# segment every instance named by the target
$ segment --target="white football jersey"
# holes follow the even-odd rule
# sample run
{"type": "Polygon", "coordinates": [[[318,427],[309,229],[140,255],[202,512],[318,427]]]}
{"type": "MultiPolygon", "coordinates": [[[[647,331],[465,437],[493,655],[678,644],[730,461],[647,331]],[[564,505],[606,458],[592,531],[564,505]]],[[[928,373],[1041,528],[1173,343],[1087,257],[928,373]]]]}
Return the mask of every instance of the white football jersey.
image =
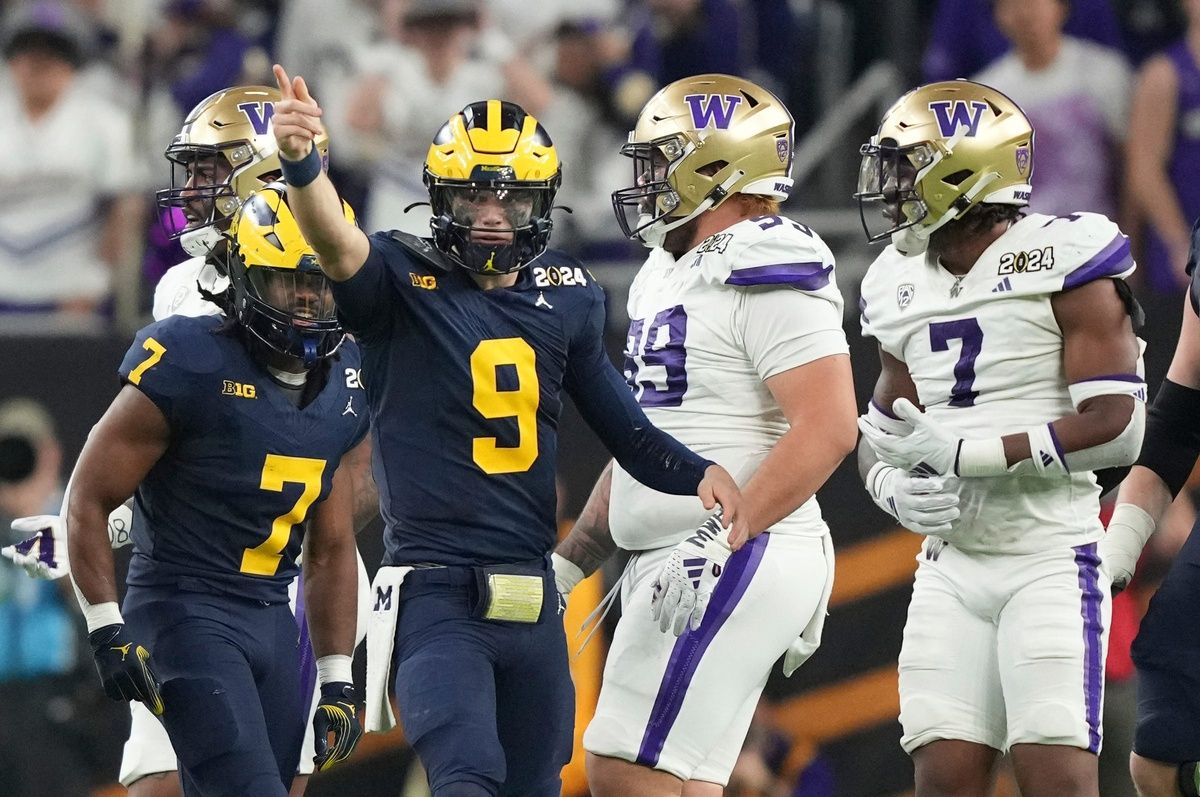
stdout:
{"type": "Polygon", "coordinates": [[[219,293],[227,287],[229,281],[206,262],[206,258],[197,256],[190,258],[168,269],[162,276],[156,286],[153,299],[152,314],[155,321],[174,315],[193,317],[217,314],[221,312],[218,306],[204,299],[196,288],[198,282],[211,292],[219,293]]]}
{"type": "MultiPolygon", "coordinates": [[[[724,466],[743,485],[789,426],[763,380],[811,361],[849,351],[841,325],[843,302],[834,280],[834,258],[825,243],[805,226],[780,216],[764,216],[740,222],[706,239],[677,260],[661,248],[654,249],[632,283],[628,303],[630,323],[625,356],[625,376],[650,420],[694,451],[724,466]]],[[[624,549],[642,550],[675,545],[704,521],[708,514],[695,496],[672,496],[649,489],[618,467],[614,469],[609,520],[614,540],[624,549]]],[[[770,530],[815,536],[827,533],[815,497],[770,530]]]]}
{"type": "MultiPolygon", "coordinates": [[[[1051,306],[1051,296],[1097,279],[1127,277],[1135,268],[1128,239],[1103,215],[1080,213],[1067,216],[1029,215],[1015,223],[986,249],[968,274],[958,278],[921,255],[905,257],[889,245],[873,263],[862,283],[862,328],[865,335],[876,338],[883,349],[906,364],[926,412],[945,427],[967,438],[986,438],[1019,432],[1074,413],[1063,365],[1063,337],[1051,306]]],[[[1061,545],[1075,546],[1099,539],[1103,530],[1097,516],[1099,490],[1092,472],[1042,477],[1027,461],[1013,475],[960,479],[961,515],[948,539],[965,550],[1004,553],[1030,553],[1061,545]]]]}

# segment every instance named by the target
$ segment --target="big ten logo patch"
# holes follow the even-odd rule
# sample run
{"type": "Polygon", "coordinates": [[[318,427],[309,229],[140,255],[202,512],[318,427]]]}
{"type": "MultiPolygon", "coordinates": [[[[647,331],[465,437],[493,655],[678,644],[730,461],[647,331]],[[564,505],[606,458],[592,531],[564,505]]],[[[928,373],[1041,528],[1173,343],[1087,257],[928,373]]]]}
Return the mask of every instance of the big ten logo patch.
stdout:
{"type": "Polygon", "coordinates": [[[412,286],[428,290],[432,290],[436,289],[437,285],[436,277],[431,275],[420,275],[410,272],[410,278],[412,286]]]}
{"type": "Polygon", "coordinates": [[[997,275],[1005,275],[1042,271],[1051,269],[1054,264],[1053,246],[1049,246],[1044,248],[1018,252],[1004,252],[1000,257],[997,275]]]}
{"type": "Polygon", "coordinates": [[[242,383],[229,380],[223,380],[221,393],[224,395],[230,395],[241,398],[252,399],[257,399],[256,385],[250,384],[242,383]]]}
{"type": "Polygon", "coordinates": [[[580,267],[556,266],[543,267],[539,266],[533,269],[535,283],[538,287],[583,286],[588,284],[584,269],[580,267]]]}

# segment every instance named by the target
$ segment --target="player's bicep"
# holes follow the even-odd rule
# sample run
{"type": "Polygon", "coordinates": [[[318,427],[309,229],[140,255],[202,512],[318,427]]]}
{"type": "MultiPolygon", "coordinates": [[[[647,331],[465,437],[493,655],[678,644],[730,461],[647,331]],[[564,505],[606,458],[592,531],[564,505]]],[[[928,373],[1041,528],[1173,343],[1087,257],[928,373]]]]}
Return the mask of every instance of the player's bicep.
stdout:
{"type": "Polygon", "coordinates": [[[1140,350],[1126,304],[1117,292],[1116,283],[1108,279],[1099,279],[1069,290],[1054,294],[1051,300],[1053,311],[1063,335],[1063,359],[1066,381],[1071,384],[1103,376],[1137,375],[1140,350]]]}
{"type": "Polygon", "coordinates": [[[397,243],[378,235],[362,239],[369,244],[361,266],[350,276],[339,281],[332,281],[331,288],[339,314],[348,329],[360,335],[368,336],[385,328],[398,302],[398,296],[389,276],[388,258],[399,256],[397,243]]]}
{"type": "Polygon", "coordinates": [[[96,501],[108,512],[127,499],[166,451],[170,441],[170,428],[166,418],[154,402],[134,386],[126,385],[119,393],[104,415],[90,432],[72,477],[71,498],[96,501]]]}
{"type": "Polygon", "coordinates": [[[776,374],[763,381],[793,428],[820,430],[826,435],[845,433],[850,437],[849,445],[854,444],[856,409],[850,360],[848,354],[832,354],[776,374]]]}

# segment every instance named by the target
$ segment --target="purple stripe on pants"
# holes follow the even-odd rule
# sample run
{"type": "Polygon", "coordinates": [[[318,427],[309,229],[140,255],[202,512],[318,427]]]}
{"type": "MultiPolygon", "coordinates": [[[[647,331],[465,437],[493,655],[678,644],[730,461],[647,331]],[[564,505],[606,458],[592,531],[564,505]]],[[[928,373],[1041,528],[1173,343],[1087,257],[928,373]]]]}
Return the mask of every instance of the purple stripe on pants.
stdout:
{"type": "Polygon", "coordinates": [[[304,602],[304,588],[302,576],[298,578],[296,597],[295,617],[299,630],[300,690],[300,701],[311,708],[311,703],[317,676],[314,653],[311,643],[304,602]]]}
{"type": "Polygon", "coordinates": [[[660,685],[643,738],[636,763],[652,767],[656,765],[669,733],[680,711],[691,680],[705,652],[746,591],[762,559],[769,538],[769,534],[761,534],[730,557],[714,591],[700,627],[694,631],[687,631],[676,641],[660,685]]]}
{"type": "Polygon", "coordinates": [[[1096,542],[1074,548],[1075,560],[1078,570],[1078,582],[1081,592],[1081,616],[1083,620],[1084,660],[1084,693],[1086,713],[1089,730],[1089,752],[1098,753],[1101,739],[1100,728],[1100,716],[1103,684],[1102,639],[1104,630],[1101,613],[1102,597],[1098,582],[1098,569],[1099,561],[1096,542]]]}

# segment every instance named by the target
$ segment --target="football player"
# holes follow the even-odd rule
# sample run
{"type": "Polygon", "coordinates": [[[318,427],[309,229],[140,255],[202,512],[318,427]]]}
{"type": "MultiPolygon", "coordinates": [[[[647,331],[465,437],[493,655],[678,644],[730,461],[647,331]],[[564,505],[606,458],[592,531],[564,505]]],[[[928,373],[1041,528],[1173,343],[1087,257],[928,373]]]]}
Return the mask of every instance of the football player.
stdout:
{"type": "MultiPolygon", "coordinates": [[[[699,75],[671,83],[647,102],[622,152],[633,159],[633,185],[612,195],[620,228],[652,249],[630,288],[625,377],[652,422],[733,473],[741,485],[750,540],[726,532],[697,505],[641,485],[620,465],[606,469],[571,534],[559,547],[554,562],[566,593],[618,546],[635,553],[621,584],[622,610],[606,663],[599,704],[584,738],[590,785],[596,795],[719,795],[728,781],[772,666],[807,629],[807,655],[814,650],[833,579],[833,547],[814,494],[856,443],[855,399],[832,253],[812,229],[780,214],[779,203],[790,194],[794,121],[782,102],[751,81],[724,75],[699,75]]],[[[784,664],[789,675],[806,656],[797,649],[784,664]]]]}
{"type": "MultiPolygon", "coordinates": [[[[155,288],[152,314],[157,322],[170,315],[199,316],[220,314],[221,308],[211,297],[220,295],[229,287],[225,272],[225,235],[230,218],[246,197],[279,176],[280,167],[270,123],[278,90],[268,86],[244,86],[222,90],[203,100],[188,115],[181,130],[164,154],[173,165],[172,187],[156,194],[164,218],[183,217],[184,225],[166,230],[192,257],[167,270],[155,288]]],[[[181,789],[176,772],[177,758],[163,725],[139,702],[131,702],[131,731],[123,752],[119,779],[133,797],[179,797],[181,789]]],[[[61,518],[39,516],[16,520],[13,525],[33,535],[21,545],[5,548],[4,554],[26,568],[34,577],[57,578],[70,572],[61,518]]],[[[124,505],[115,510],[108,527],[114,548],[130,544],[131,509],[124,505]]],[[[360,527],[376,513],[373,483],[369,481],[356,497],[356,527],[360,527]]],[[[313,756],[304,754],[291,793],[300,797],[314,768],[313,756]]],[[[302,678],[315,686],[310,708],[314,711],[319,699],[310,647],[303,652],[302,678]]],[[[360,602],[365,605],[369,587],[368,577],[359,556],[360,602]]],[[[299,578],[289,588],[294,611],[299,590],[299,578]]],[[[313,750],[312,726],[308,724],[304,750],[313,750]]],[[[296,619],[306,635],[302,605],[296,619]]],[[[327,139],[317,142],[323,156],[327,154],[327,139]]],[[[365,634],[365,622],[359,622],[359,642],[365,634]]]]}
{"type": "Polygon", "coordinates": [[[184,794],[287,795],[300,758],[307,694],[297,677],[302,639],[287,602],[303,537],[306,614],[322,693],[315,721],[317,766],[347,758],[360,735],[350,671],[357,611],[356,591],[344,588],[357,580],[351,509],[357,466],[368,448],[366,415],[341,412],[361,396],[357,345],[345,339],[327,282],[288,208],[283,186],[271,185],[249,198],[233,220],[227,262],[226,316],[169,317],[140,331],[119,369],[125,385],[89,436],[73,474],[66,502],[71,571],[104,690],[113,699],[138,700],[163,720],[177,755],[184,794]],[[123,606],[118,609],[106,517],[131,494],[135,494],[134,548],[123,606]]]}
{"type": "Polygon", "coordinates": [[[914,759],[917,795],[984,795],[998,754],[1008,753],[1025,797],[1096,795],[1104,666],[1111,603],[1108,580],[1098,568],[1099,491],[1093,470],[1131,464],[1143,437],[1145,388],[1131,315],[1137,312],[1123,279],[1135,270],[1128,240],[1111,220],[1089,212],[1052,216],[1025,213],[1034,166],[1034,132],[1022,110],[1001,92],[963,80],[924,85],[903,96],[887,113],[863,153],[857,196],[869,240],[891,240],[862,281],[861,328],[878,342],[882,369],[861,427],[860,467],[872,499],[909,529],[925,535],[899,659],[902,746],[914,759]]]}
{"type": "Polygon", "coordinates": [[[495,99],[473,103],[449,119],[433,139],[424,170],[432,207],[432,240],[385,232],[368,236],[337,214],[339,200],[311,144],[321,132],[320,109],[302,80],[274,67],[283,99],[276,107],[275,124],[291,205],[331,280],[341,315],[363,345],[378,483],[385,522],[385,563],[375,581],[376,617],[368,636],[368,730],[376,707],[388,704],[370,670],[395,662],[395,690],[406,735],[420,756],[434,795],[558,795],[572,740],[573,694],[558,596],[548,557],[555,542],[555,484],[556,430],[564,389],[624,468],[665,493],[700,496],[709,509],[720,503],[737,529],[739,493],[729,473],[650,425],[603,349],[604,293],[577,260],[547,249],[552,205],[561,174],[556,149],[542,126],[518,106],[495,99]],[[394,629],[381,618],[401,606],[394,629]]]}
{"type": "MultiPolygon", "coordinates": [[[[1196,797],[1200,792],[1200,688],[1195,663],[1200,650],[1197,634],[1196,606],[1200,588],[1197,567],[1200,563],[1200,535],[1193,529],[1172,563],[1165,580],[1154,595],[1131,650],[1138,674],[1138,716],[1130,767],[1137,793],[1146,797],[1196,797]]],[[[1119,489],[1118,502],[1100,547],[1103,568],[1110,574],[1116,591],[1129,583],[1143,547],[1170,504],[1188,480],[1200,451],[1197,421],[1200,404],[1200,278],[1196,271],[1200,254],[1200,221],[1193,228],[1187,268],[1191,281],[1183,313],[1182,329],[1171,366],[1150,408],[1144,443],[1136,464],[1119,489]]]]}

